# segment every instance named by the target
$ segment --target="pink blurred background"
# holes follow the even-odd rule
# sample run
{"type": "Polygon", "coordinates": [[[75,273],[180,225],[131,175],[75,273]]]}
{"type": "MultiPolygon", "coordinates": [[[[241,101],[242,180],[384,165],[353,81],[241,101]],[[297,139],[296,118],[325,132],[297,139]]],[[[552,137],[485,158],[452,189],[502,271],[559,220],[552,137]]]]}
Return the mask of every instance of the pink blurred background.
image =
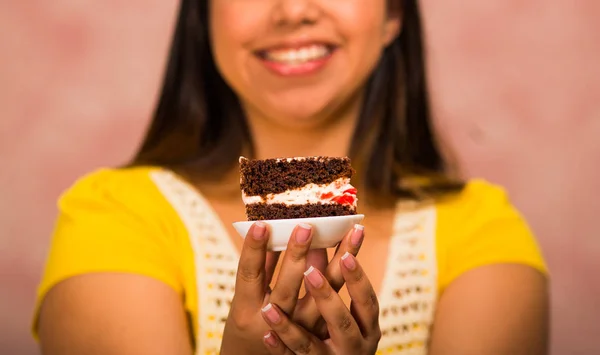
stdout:
{"type": "MultiPolygon", "coordinates": [[[[454,152],[466,176],[483,176],[506,187],[537,233],[553,274],[552,338],[553,354],[600,354],[599,330],[600,316],[600,241],[597,221],[600,216],[600,65],[600,2],[593,0],[564,1],[464,0],[458,6],[451,2],[423,0],[433,108],[440,131],[454,152]]],[[[66,0],[42,1],[0,1],[0,158],[3,163],[0,179],[0,351],[11,349],[11,354],[39,354],[28,332],[35,288],[41,272],[53,222],[57,195],[80,175],[96,167],[121,163],[131,155],[143,134],[156,98],[177,5],[175,0],[86,1],[66,0]]]]}

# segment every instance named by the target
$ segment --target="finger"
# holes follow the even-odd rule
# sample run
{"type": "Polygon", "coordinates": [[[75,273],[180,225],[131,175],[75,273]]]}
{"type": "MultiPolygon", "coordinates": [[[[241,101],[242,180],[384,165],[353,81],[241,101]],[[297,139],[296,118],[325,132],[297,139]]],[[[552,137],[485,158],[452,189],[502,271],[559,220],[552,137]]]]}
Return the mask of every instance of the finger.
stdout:
{"type": "Polygon", "coordinates": [[[266,259],[265,272],[266,275],[265,280],[265,287],[269,286],[272,280],[274,272],[278,262],[280,256],[280,252],[268,252],[267,255],[266,259]]]}
{"type": "MultiPolygon", "coordinates": [[[[306,264],[303,272],[311,265],[323,273],[324,273],[327,267],[328,263],[328,258],[327,249],[311,249],[308,253],[306,260],[306,264]]],[[[305,284],[305,290],[308,296],[308,291],[305,284]]],[[[316,307],[313,308],[316,310],[316,307]]]]}
{"type": "Polygon", "coordinates": [[[346,281],[348,292],[352,300],[351,308],[355,319],[365,337],[375,337],[379,336],[379,304],[377,296],[373,288],[371,283],[356,259],[353,255],[346,253],[341,259],[340,264],[344,278],[346,281]]]}
{"type": "Polygon", "coordinates": [[[262,222],[255,222],[249,230],[244,241],[238,266],[235,288],[235,299],[234,303],[236,307],[254,309],[260,308],[264,298],[265,290],[264,286],[265,274],[265,269],[268,235],[266,225],[262,222]]]}
{"type": "Polygon", "coordinates": [[[263,337],[264,343],[270,354],[277,355],[294,355],[294,353],[285,346],[278,337],[274,331],[268,331],[263,337]]]}
{"type": "MultiPolygon", "coordinates": [[[[341,256],[348,252],[353,255],[357,255],[364,239],[364,226],[357,224],[344,238],[338,247],[336,253],[328,265],[324,273],[320,270],[326,277],[333,289],[338,292],[345,283],[340,266],[340,262],[341,256]]],[[[321,315],[309,292],[308,297],[304,297],[299,307],[299,311],[294,319],[299,324],[312,331],[317,331],[316,327],[322,327],[322,322],[321,315]]]]}
{"type": "Polygon", "coordinates": [[[321,273],[317,269],[310,267],[305,273],[305,279],[309,287],[309,291],[313,298],[318,309],[326,323],[331,338],[334,343],[344,347],[352,348],[361,344],[363,338],[357,323],[355,321],[350,312],[337,292],[331,286],[321,273]]]}
{"type": "Polygon", "coordinates": [[[306,267],[306,259],[312,238],[312,227],[307,224],[299,224],[292,233],[282,263],[277,281],[270,296],[270,302],[277,304],[283,312],[288,314],[292,313],[296,305],[298,299],[298,295],[303,281],[303,273],[306,267]]]}
{"type": "Polygon", "coordinates": [[[279,309],[276,305],[269,303],[262,310],[263,318],[282,343],[294,354],[321,354],[325,353],[325,345],[304,329],[291,321],[288,316],[279,309]]]}
{"type": "MultiPolygon", "coordinates": [[[[305,295],[302,299],[298,301],[296,308],[301,316],[300,317],[296,316],[294,319],[297,323],[310,331],[321,340],[329,338],[329,335],[327,329],[327,325],[321,316],[312,297],[308,291],[308,285],[304,283],[305,295]]],[[[328,264],[328,256],[327,249],[311,249],[307,257],[307,263],[306,268],[310,267],[311,265],[323,273],[325,272],[328,264]]]]}
{"type": "Polygon", "coordinates": [[[328,258],[327,249],[311,249],[308,253],[306,261],[305,269],[312,265],[312,266],[316,268],[322,272],[324,272],[328,264],[328,258]]]}
{"type": "Polygon", "coordinates": [[[357,255],[364,239],[364,226],[356,224],[352,230],[343,240],[338,247],[336,252],[329,264],[324,274],[334,290],[339,291],[344,284],[344,280],[339,262],[341,258],[345,253],[349,253],[355,256],[357,255]]]}

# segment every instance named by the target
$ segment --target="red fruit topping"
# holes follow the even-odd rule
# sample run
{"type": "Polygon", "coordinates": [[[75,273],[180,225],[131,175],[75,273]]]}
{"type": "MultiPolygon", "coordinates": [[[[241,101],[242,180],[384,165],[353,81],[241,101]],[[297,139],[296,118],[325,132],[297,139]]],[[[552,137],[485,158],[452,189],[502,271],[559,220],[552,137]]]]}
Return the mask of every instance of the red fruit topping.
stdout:
{"type": "Polygon", "coordinates": [[[339,196],[336,196],[331,200],[339,204],[348,204],[352,205],[354,203],[355,199],[353,196],[347,195],[343,195],[339,196]]]}
{"type": "Polygon", "coordinates": [[[329,192],[321,194],[321,199],[330,199],[334,196],[332,192],[329,192]]]}
{"type": "Polygon", "coordinates": [[[357,189],[355,188],[351,188],[349,189],[348,189],[342,192],[345,193],[343,194],[348,193],[354,195],[358,194],[357,193],[357,189]]]}

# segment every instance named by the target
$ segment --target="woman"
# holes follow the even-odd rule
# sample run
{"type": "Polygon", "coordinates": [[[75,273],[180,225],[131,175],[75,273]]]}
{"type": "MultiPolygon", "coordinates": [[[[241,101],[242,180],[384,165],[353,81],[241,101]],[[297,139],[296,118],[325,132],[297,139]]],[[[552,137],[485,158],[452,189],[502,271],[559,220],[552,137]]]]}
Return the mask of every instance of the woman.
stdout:
{"type": "Polygon", "coordinates": [[[355,0],[183,0],[160,101],[143,145],[130,167],[98,170],[81,179],[60,198],[60,213],[44,278],[40,287],[35,328],[45,354],[282,354],[370,354],[374,353],[447,354],[542,354],[546,352],[547,312],[547,284],[544,264],[531,233],[502,190],[480,179],[462,183],[451,178],[430,125],[417,1],[355,0]],[[342,156],[351,155],[366,223],[349,233],[328,262],[323,250],[309,251],[311,226],[299,225],[291,236],[287,252],[281,258],[265,250],[269,232],[262,223],[254,224],[245,240],[236,236],[230,223],[245,219],[239,188],[237,157],[342,156]]]}

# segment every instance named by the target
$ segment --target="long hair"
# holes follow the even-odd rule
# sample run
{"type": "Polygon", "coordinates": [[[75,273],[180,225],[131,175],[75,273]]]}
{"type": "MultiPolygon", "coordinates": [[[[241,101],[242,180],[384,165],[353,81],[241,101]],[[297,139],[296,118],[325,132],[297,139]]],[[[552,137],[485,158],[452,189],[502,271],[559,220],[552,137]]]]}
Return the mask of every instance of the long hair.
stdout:
{"type": "MultiPolygon", "coordinates": [[[[385,49],[379,62],[368,81],[364,100],[349,152],[367,196],[386,198],[399,197],[417,198],[442,192],[460,190],[462,183],[447,176],[447,167],[434,136],[430,114],[425,73],[421,22],[417,0],[397,0],[402,2],[403,27],[399,36],[385,49]],[[429,183],[410,183],[424,180],[429,183]]],[[[193,179],[218,179],[233,168],[242,152],[251,156],[253,152],[251,135],[238,99],[219,73],[211,53],[208,26],[208,0],[182,0],[161,94],[148,132],[131,165],[158,165],[182,172],[193,179]]]]}

